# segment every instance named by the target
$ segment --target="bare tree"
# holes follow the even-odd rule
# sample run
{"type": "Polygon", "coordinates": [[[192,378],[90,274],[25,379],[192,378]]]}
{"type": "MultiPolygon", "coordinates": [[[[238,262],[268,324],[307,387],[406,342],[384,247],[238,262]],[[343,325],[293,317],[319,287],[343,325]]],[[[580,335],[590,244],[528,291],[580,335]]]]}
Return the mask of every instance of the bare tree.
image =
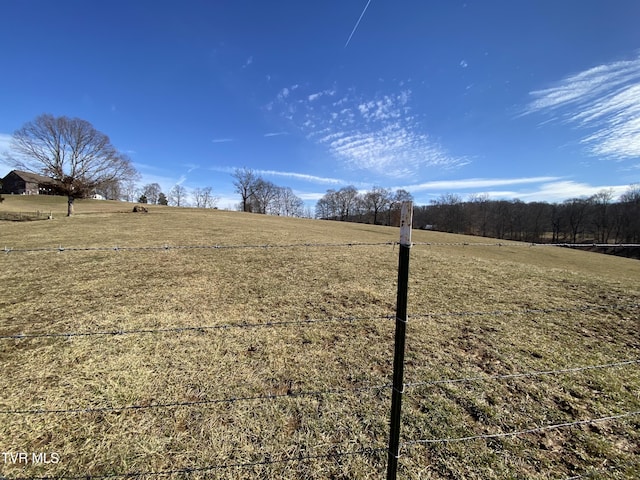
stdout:
{"type": "Polygon", "coordinates": [[[176,184],[169,193],[168,201],[170,205],[179,207],[186,205],[187,189],[181,185],[176,184]]]}
{"type": "Polygon", "coordinates": [[[596,241],[603,243],[607,243],[612,230],[614,226],[610,213],[610,205],[614,197],[612,189],[603,189],[593,195],[588,199],[592,207],[592,217],[591,221],[594,234],[596,241]]]}
{"type": "Polygon", "coordinates": [[[198,187],[199,188],[194,189],[192,193],[194,200],[196,208],[212,208],[217,204],[218,198],[212,195],[212,187],[206,187],[202,188],[198,187]]]}
{"type": "Polygon", "coordinates": [[[391,195],[389,190],[382,187],[378,187],[374,186],[371,191],[366,192],[363,197],[363,200],[366,210],[373,214],[373,224],[377,224],[380,212],[390,204],[391,199],[391,195]]]}
{"type": "Polygon", "coordinates": [[[106,182],[98,187],[95,188],[93,193],[101,195],[104,199],[111,200],[115,200],[119,199],[122,195],[122,186],[124,182],[115,180],[106,182]]]}
{"type": "Polygon", "coordinates": [[[136,177],[127,179],[121,182],[121,197],[124,201],[131,202],[135,201],[135,198],[139,196],[138,193],[138,187],[135,181],[139,179],[139,175],[136,175],[136,177]]]}
{"type": "Polygon", "coordinates": [[[157,183],[152,183],[144,186],[143,189],[143,194],[147,199],[149,204],[154,204],[158,203],[159,195],[161,192],[161,186],[157,183]]]}
{"type": "Polygon", "coordinates": [[[630,243],[636,243],[640,242],[640,184],[631,184],[625,193],[620,196],[620,202],[622,206],[622,216],[621,220],[622,228],[621,236],[623,241],[630,243]]]}
{"type": "Polygon", "coordinates": [[[341,188],[337,193],[337,198],[340,216],[341,220],[348,220],[350,215],[351,215],[356,207],[359,195],[358,190],[353,186],[351,185],[346,187],[341,188]]]}
{"type": "Polygon", "coordinates": [[[234,180],[233,184],[235,188],[235,192],[241,195],[242,199],[242,211],[246,212],[251,211],[251,198],[254,194],[256,184],[259,179],[251,169],[244,168],[242,169],[236,169],[232,175],[235,180],[234,180]]]}
{"type": "Polygon", "coordinates": [[[272,214],[284,216],[291,216],[300,217],[304,215],[304,203],[301,198],[295,195],[290,187],[278,187],[276,195],[273,202],[272,214]]]}
{"type": "Polygon", "coordinates": [[[135,176],[136,172],[127,156],[117,151],[110,141],[109,137],[95,129],[89,122],[78,118],[56,117],[44,113],[25,125],[14,133],[11,143],[11,154],[9,159],[17,168],[38,173],[52,178],[57,184],[58,189],[68,197],[68,216],[73,215],[74,198],[84,198],[97,188],[109,182],[124,181],[128,178],[135,176]]]}
{"type": "Polygon", "coordinates": [[[413,197],[411,193],[406,190],[402,189],[398,189],[392,196],[390,201],[388,213],[388,225],[399,226],[401,206],[403,202],[409,201],[413,201],[413,197]]]}
{"type": "Polygon", "coordinates": [[[271,182],[258,177],[253,186],[251,205],[252,211],[259,213],[266,214],[270,211],[277,196],[279,188],[271,182]]]}
{"type": "Polygon", "coordinates": [[[327,219],[331,219],[336,220],[338,216],[338,205],[337,192],[333,189],[329,189],[323,197],[319,199],[316,205],[315,210],[315,214],[316,218],[327,219]]]}

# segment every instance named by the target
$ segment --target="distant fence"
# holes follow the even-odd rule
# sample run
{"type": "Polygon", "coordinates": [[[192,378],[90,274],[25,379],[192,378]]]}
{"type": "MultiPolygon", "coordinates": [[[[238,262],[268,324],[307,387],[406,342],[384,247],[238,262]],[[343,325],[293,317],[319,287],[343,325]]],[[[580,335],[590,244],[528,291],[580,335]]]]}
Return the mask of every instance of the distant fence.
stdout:
{"type": "MultiPolygon", "coordinates": [[[[406,383],[394,375],[394,383],[344,388],[309,391],[290,390],[285,393],[265,393],[261,395],[234,396],[194,401],[175,401],[102,407],[88,406],[83,408],[55,409],[21,408],[0,410],[0,416],[79,415],[100,412],[121,412],[137,410],[176,408],[187,408],[205,405],[254,401],[269,402],[285,398],[353,394],[369,391],[392,391],[396,396],[409,395],[411,391],[437,385],[466,383],[566,375],[590,371],[639,366],[640,358],[628,358],[612,362],[589,365],[578,365],[560,369],[452,378],[442,378],[425,381],[406,383]]],[[[410,447],[433,444],[456,443],[490,439],[519,437],[534,433],[616,421],[640,415],[640,409],[602,416],[533,426],[526,429],[466,436],[437,438],[414,438],[398,442],[393,449],[376,446],[368,446],[347,451],[339,451],[325,446],[326,453],[284,456],[276,459],[270,457],[255,461],[203,465],[159,471],[134,471],[101,475],[81,475],[42,477],[4,477],[0,474],[0,479],[24,480],[47,479],[87,479],[157,477],[213,472],[236,468],[240,469],[320,459],[333,459],[350,456],[367,456],[383,454],[401,463],[403,451],[410,447]]],[[[510,316],[533,314],[544,316],[556,313],[608,311],[614,309],[640,309],[640,303],[620,305],[585,305],[567,308],[525,308],[517,310],[473,311],[451,311],[443,313],[416,312],[401,319],[399,314],[361,317],[324,317],[312,319],[268,320],[261,322],[251,321],[211,325],[204,324],[173,327],[94,331],[48,331],[0,335],[0,341],[19,341],[49,338],[94,337],[115,337],[127,335],[157,335],[237,329],[284,328],[324,323],[389,322],[401,322],[440,317],[510,316]]],[[[304,243],[300,244],[144,246],[72,247],[16,248],[5,246],[4,251],[7,255],[23,253],[108,252],[180,250],[286,249],[303,247],[318,248],[354,248],[368,246],[389,246],[395,248],[396,242],[354,243],[304,243]]],[[[485,243],[422,243],[410,244],[423,246],[496,247],[591,247],[583,244],[527,244],[511,242],[485,243]]],[[[590,471],[566,478],[568,480],[591,477],[590,471]]],[[[31,325],[30,321],[19,324],[13,321],[6,326],[31,325]]],[[[639,245],[614,245],[619,248],[639,245]]],[[[604,466],[602,472],[615,469],[604,466]]],[[[395,478],[395,473],[389,474],[388,478],[395,478]]]]}

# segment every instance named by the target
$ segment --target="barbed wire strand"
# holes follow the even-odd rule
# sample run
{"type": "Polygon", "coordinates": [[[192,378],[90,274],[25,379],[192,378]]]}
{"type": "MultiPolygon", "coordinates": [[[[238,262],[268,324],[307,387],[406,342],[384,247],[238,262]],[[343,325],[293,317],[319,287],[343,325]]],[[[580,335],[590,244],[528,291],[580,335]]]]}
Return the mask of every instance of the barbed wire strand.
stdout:
{"type": "Polygon", "coordinates": [[[640,244],[624,243],[543,243],[508,241],[503,242],[413,242],[412,245],[419,246],[460,246],[464,247],[468,246],[493,247],[544,247],[593,248],[635,248],[640,247],[640,244]]]}
{"type": "MultiPolygon", "coordinates": [[[[7,335],[0,335],[0,340],[15,340],[64,337],[113,336],[138,334],[173,333],[188,331],[222,330],[237,328],[271,328],[322,323],[344,322],[349,323],[371,320],[395,320],[395,315],[390,315],[364,316],[332,317],[309,319],[270,321],[258,323],[230,323],[218,325],[209,325],[159,328],[130,329],[126,330],[119,329],[91,332],[28,333],[22,333],[7,335]]],[[[452,317],[481,316],[494,316],[540,314],[565,313],[599,310],[610,310],[638,308],[640,304],[632,304],[596,305],[585,305],[568,308],[564,307],[536,309],[478,311],[469,311],[434,313],[418,314],[412,314],[408,316],[409,320],[414,319],[452,317]]],[[[13,325],[4,325],[5,329],[13,325]]],[[[16,325],[25,325],[22,322],[16,325]]]]}
{"type": "Polygon", "coordinates": [[[378,452],[386,452],[386,448],[379,448],[367,447],[355,451],[343,452],[338,451],[324,454],[310,455],[300,455],[277,460],[267,459],[251,462],[223,464],[160,471],[156,472],[137,472],[117,473],[101,475],[57,476],[33,477],[4,477],[8,480],[81,480],[142,477],[147,476],[165,476],[169,475],[198,473],[219,470],[234,468],[250,468],[258,466],[274,465],[279,464],[336,458],[350,456],[370,456],[378,452]]]}
{"type": "Polygon", "coordinates": [[[403,442],[401,446],[407,446],[427,444],[437,444],[469,441],[487,439],[501,438],[522,436],[528,434],[540,433],[545,431],[599,423],[616,420],[633,416],[640,415],[640,410],[626,413],[593,419],[576,421],[550,425],[539,427],[513,432],[477,435],[472,436],[434,439],[422,439],[403,442]]]}
{"type": "MultiPolygon", "coordinates": [[[[65,247],[61,245],[57,247],[35,247],[17,248],[5,246],[3,251],[7,254],[12,253],[78,252],[87,251],[119,252],[124,251],[150,251],[173,250],[202,250],[263,249],[314,247],[324,248],[339,247],[384,246],[394,246],[399,243],[393,240],[386,242],[361,242],[329,243],[325,242],[313,243],[267,244],[239,245],[182,245],[126,246],[65,247]]],[[[586,248],[639,248],[640,244],[619,243],[615,244],[601,243],[538,243],[507,241],[505,242],[413,242],[411,246],[421,246],[440,247],[444,246],[463,247],[551,247],[586,248]]]]}
{"type": "Polygon", "coordinates": [[[497,379],[506,379],[525,378],[549,375],[555,375],[571,373],[576,373],[584,371],[599,369],[612,368],[626,366],[636,364],[640,364],[640,359],[629,360],[612,363],[579,367],[523,373],[507,374],[469,377],[461,378],[436,380],[416,382],[409,382],[404,384],[405,387],[416,387],[433,385],[463,383],[479,382],[497,379]]]}
{"type": "Polygon", "coordinates": [[[0,335],[0,340],[15,339],[13,340],[44,338],[69,337],[108,336],[114,336],[140,334],[167,333],[174,333],[188,331],[223,330],[238,328],[252,329],[253,328],[271,328],[322,323],[327,323],[340,322],[351,323],[361,321],[394,318],[388,314],[387,316],[378,316],[358,317],[354,316],[346,317],[331,317],[312,319],[289,320],[279,321],[270,321],[259,323],[230,323],[218,325],[191,326],[181,327],[170,327],[154,329],[107,330],[106,331],[86,332],[41,333],[27,334],[23,333],[8,335],[0,335]]]}
{"type": "Polygon", "coordinates": [[[94,413],[117,412],[132,410],[140,410],[164,408],[187,407],[201,406],[225,403],[231,403],[261,400],[274,400],[284,398],[319,397],[319,396],[347,394],[375,390],[381,391],[392,387],[392,384],[384,384],[382,385],[371,385],[356,387],[310,391],[288,391],[285,393],[277,393],[261,395],[231,397],[219,399],[203,400],[179,402],[158,403],[145,405],[131,405],[116,407],[92,407],[68,409],[48,409],[0,410],[0,415],[33,415],[56,414],[73,414],[94,413]]]}
{"type": "Polygon", "coordinates": [[[60,252],[75,252],[90,251],[94,252],[147,251],[180,250],[226,250],[249,249],[277,249],[322,247],[320,248],[343,247],[386,246],[394,246],[397,242],[391,241],[386,242],[356,242],[334,243],[302,243],[280,244],[221,245],[217,244],[209,245],[173,245],[137,246],[105,246],[83,247],[65,247],[61,245],[57,247],[50,247],[16,248],[5,246],[4,251],[7,254],[11,253],[60,252]]]}

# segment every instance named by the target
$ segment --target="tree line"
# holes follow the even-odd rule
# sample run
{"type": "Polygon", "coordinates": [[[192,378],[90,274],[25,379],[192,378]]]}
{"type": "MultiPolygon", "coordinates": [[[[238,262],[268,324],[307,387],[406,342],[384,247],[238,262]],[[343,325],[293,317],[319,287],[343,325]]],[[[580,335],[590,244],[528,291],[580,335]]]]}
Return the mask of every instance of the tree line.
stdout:
{"type": "MultiPolygon", "coordinates": [[[[443,194],[428,205],[414,206],[413,221],[414,228],[537,243],[553,242],[572,243],[640,243],[640,184],[634,184],[615,202],[613,190],[603,190],[589,197],[569,199],[561,203],[533,202],[526,203],[520,200],[492,200],[486,195],[472,195],[466,201],[456,194],[443,194]]],[[[413,200],[411,194],[404,190],[391,191],[381,187],[373,187],[370,191],[359,192],[353,185],[336,190],[330,189],[316,204],[315,217],[321,219],[356,222],[398,226],[401,202],[413,200]]]]}
{"type": "Polygon", "coordinates": [[[324,196],[317,201],[315,209],[315,218],[330,220],[348,221],[381,225],[398,225],[401,205],[403,201],[414,201],[412,196],[407,190],[399,189],[394,192],[383,187],[375,186],[369,191],[361,193],[352,185],[337,190],[329,189],[324,196]]]}
{"type": "Polygon", "coordinates": [[[305,209],[303,200],[294,194],[292,188],[280,186],[264,179],[251,169],[245,168],[241,169],[236,169],[232,175],[233,179],[234,191],[240,195],[242,200],[236,208],[241,211],[282,216],[297,217],[309,216],[305,209]]]}
{"type": "Polygon", "coordinates": [[[157,183],[151,183],[139,188],[135,187],[130,191],[125,193],[119,197],[126,201],[137,201],[138,203],[164,205],[183,207],[208,208],[215,208],[220,198],[214,195],[212,187],[200,187],[189,190],[184,186],[177,184],[170,190],[168,195],[161,191],[161,186],[157,183]]]}
{"type": "Polygon", "coordinates": [[[640,185],[636,184],[628,187],[627,191],[615,202],[613,191],[609,189],[603,190],[589,197],[572,198],[560,203],[536,202],[526,203],[520,200],[491,200],[485,195],[473,195],[465,201],[456,194],[443,194],[429,205],[416,207],[414,211],[414,223],[417,228],[425,228],[453,233],[468,234],[535,243],[640,243],[640,185]]]}

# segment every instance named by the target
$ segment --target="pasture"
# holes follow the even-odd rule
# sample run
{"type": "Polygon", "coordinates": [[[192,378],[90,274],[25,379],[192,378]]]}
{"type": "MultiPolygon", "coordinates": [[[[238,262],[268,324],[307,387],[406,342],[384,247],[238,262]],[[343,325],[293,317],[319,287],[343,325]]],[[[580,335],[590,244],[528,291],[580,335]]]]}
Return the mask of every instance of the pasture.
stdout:
{"type": "MultiPolygon", "coordinates": [[[[385,477],[390,403],[398,249],[398,228],[216,211],[150,206],[150,214],[130,214],[133,204],[78,200],[75,216],[67,218],[64,198],[8,197],[0,211],[53,210],[54,220],[0,223],[0,286],[0,452],[28,452],[29,463],[0,460],[0,472],[8,478],[32,477],[377,479],[385,477]],[[56,453],[56,463],[32,462],[31,454],[56,453]],[[172,248],[215,245],[234,248],[172,248]]],[[[472,244],[491,240],[415,230],[412,241],[433,243],[411,248],[407,338],[399,479],[499,479],[638,478],[640,474],[640,263],[634,260],[552,247],[534,247],[508,242],[501,246],[472,244]]]]}

